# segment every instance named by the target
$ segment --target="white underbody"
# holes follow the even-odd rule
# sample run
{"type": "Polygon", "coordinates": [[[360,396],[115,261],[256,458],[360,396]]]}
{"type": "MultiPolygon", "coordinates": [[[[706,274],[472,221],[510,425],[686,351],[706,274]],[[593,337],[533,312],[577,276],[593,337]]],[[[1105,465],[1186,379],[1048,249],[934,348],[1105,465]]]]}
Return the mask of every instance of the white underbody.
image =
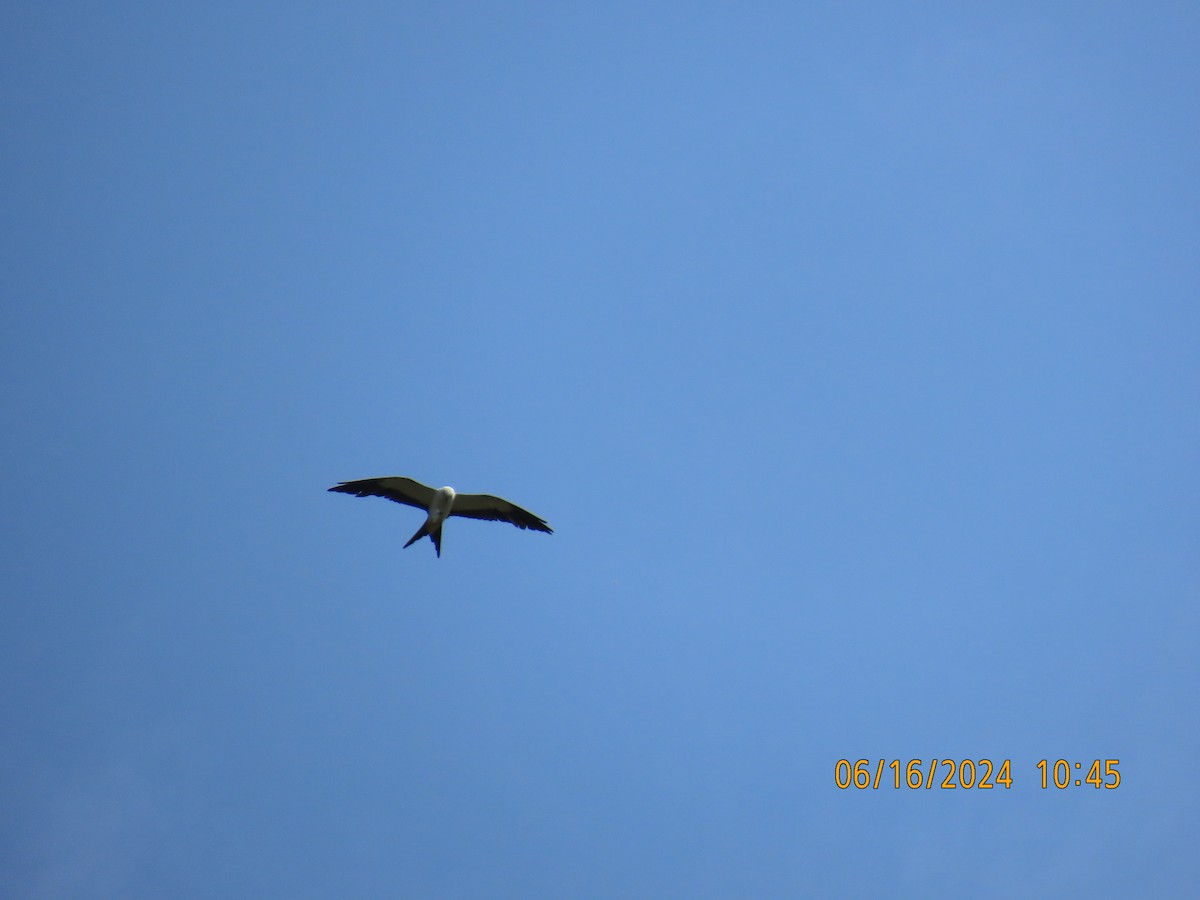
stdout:
{"type": "Polygon", "coordinates": [[[448,517],[453,506],[456,493],[450,486],[444,486],[435,492],[429,507],[427,524],[432,527],[438,525],[448,517]]]}

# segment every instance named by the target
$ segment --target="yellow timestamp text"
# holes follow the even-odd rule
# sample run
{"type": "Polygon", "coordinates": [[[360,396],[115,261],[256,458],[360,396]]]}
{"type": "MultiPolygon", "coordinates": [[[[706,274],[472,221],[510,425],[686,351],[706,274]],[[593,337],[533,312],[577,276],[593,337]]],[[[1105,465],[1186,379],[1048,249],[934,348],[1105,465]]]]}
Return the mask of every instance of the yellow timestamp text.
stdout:
{"type": "Polygon", "coordinates": [[[991,759],[969,760],[935,759],[927,761],[921,759],[899,760],[876,760],[860,759],[853,762],[841,758],[835,765],[835,783],[838,788],[878,789],[882,787],[928,789],[938,786],[943,789],[993,789],[998,786],[1008,789],[1012,786],[1011,761],[1006,759],[996,764],[991,759]],[[944,768],[944,778],[938,779],[938,767],[944,768]]]}
{"type": "MultiPolygon", "coordinates": [[[[836,787],[843,790],[853,788],[862,790],[886,788],[919,790],[942,789],[1011,789],[1014,783],[1011,760],[972,759],[933,759],[927,761],[922,759],[899,760],[839,759],[834,766],[834,779],[836,787]]],[[[1096,789],[1116,789],[1121,783],[1118,759],[1079,761],[1042,759],[1037,764],[1041,789],[1090,786],[1096,789]]]]}
{"type": "Polygon", "coordinates": [[[1074,761],[1059,759],[1052,762],[1043,758],[1036,765],[1040,772],[1040,785],[1043,790],[1052,787],[1062,790],[1071,787],[1091,786],[1095,788],[1116,789],[1121,783],[1118,759],[1112,759],[1084,761],[1074,761]],[[1103,772],[1100,768],[1103,762],[1103,772]],[[1083,773],[1086,765],[1086,775],[1083,773]]]}

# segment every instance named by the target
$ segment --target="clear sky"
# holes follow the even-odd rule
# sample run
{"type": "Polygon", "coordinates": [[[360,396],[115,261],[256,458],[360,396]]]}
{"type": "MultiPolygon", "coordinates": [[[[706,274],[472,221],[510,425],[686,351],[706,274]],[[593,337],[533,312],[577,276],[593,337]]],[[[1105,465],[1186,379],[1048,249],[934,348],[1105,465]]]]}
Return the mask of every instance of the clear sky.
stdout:
{"type": "Polygon", "coordinates": [[[1194,896],[1200,882],[1197,700],[1200,686],[1200,9],[1193,3],[8,3],[0,15],[0,460],[4,473],[0,574],[0,896],[7,898],[653,898],[1194,896]],[[427,540],[402,551],[422,514],[392,502],[326,493],[336,481],[395,474],[509,498],[550,521],[552,537],[465,518],[448,522],[441,560],[427,540]],[[837,760],[1011,760],[1011,789],[838,789],[837,760]],[[1120,788],[1041,789],[1037,761],[1119,759],[1120,788]]]}

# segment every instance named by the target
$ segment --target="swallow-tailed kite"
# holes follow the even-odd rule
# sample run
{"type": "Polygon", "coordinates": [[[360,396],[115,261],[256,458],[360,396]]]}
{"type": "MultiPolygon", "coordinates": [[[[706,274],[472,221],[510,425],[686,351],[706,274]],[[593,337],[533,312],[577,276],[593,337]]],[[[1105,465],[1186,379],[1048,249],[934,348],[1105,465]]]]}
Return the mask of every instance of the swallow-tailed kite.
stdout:
{"type": "Polygon", "coordinates": [[[359,497],[378,496],[427,511],[429,517],[404,546],[406,548],[427,534],[433,542],[439,558],[443,522],[449,515],[508,522],[519,528],[552,533],[551,529],[543,519],[501,498],[484,494],[460,494],[447,486],[436,490],[412,479],[401,477],[382,477],[340,483],[327,490],[351,494],[359,497]]]}

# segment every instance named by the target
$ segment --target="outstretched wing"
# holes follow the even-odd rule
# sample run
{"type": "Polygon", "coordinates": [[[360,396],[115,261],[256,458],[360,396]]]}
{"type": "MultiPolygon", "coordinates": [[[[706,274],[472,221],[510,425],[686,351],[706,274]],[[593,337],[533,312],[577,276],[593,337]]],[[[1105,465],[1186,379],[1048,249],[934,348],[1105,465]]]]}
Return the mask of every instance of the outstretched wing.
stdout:
{"type": "Polygon", "coordinates": [[[457,494],[449,515],[494,521],[503,521],[508,522],[522,529],[530,529],[547,533],[554,533],[544,520],[528,511],[504,499],[489,495],[477,494],[457,494]]]}
{"type": "Polygon", "coordinates": [[[435,494],[435,490],[410,478],[400,477],[382,477],[340,483],[328,489],[330,491],[347,493],[358,497],[377,496],[427,511],[435,494]]]}

